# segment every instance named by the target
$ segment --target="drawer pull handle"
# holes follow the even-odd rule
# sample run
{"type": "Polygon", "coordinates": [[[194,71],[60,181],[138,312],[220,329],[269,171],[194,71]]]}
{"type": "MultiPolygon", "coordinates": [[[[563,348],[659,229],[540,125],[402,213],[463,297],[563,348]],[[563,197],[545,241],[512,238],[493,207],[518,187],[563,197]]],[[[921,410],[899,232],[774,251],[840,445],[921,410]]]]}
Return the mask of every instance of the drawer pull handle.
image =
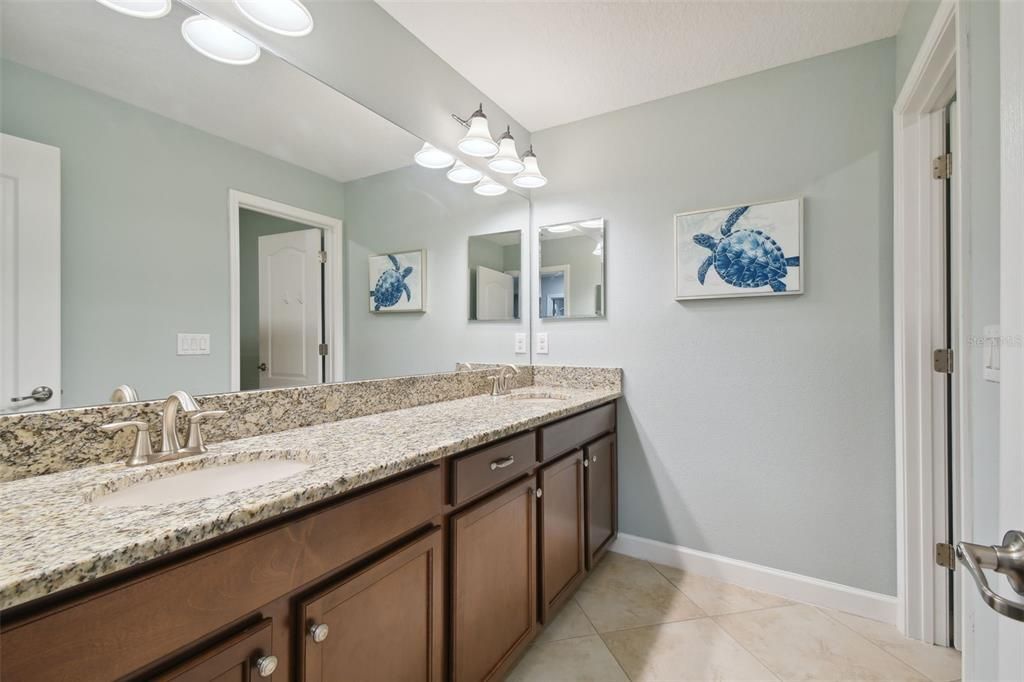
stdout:
{"type": "Polygon", "coordinates": [[[511,455],[503,459],[492,461],[490,464],[490,468],[493,472],[498,469],[502,469],[512,465],[514,462],[514,456],[511,455]]]}
{"type": "Polygon", "coordinates": [[[268,655],[266,656],[262,656],[255,660],[254,666],[259,677],[264,678],[270,677],[276,670],[278,666],[278,658],[273,655],[268,655]]]}
{"type": "Polygon", "coordinates": [[[326,624],[320,623],[322,624],[314,624],[310,629],[310,635],[315,643],[321,643],[326,640],[329,634],[329,626],[326,624]]]}

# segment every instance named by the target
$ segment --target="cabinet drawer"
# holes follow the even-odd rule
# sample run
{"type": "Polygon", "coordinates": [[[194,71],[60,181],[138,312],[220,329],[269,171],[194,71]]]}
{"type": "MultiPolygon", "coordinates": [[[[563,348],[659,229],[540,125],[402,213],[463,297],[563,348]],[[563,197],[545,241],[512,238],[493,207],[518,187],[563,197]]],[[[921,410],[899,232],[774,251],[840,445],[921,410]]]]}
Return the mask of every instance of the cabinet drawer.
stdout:
{"type": "Polygon", "coordinates": [[[260,679],[267,679],[278,670],[277,658],[273,655],[272,621],[267,619],[193,657],[169,671],[153,678],[153,682],[207,682],[211,680],[238,680],[242,682],[254,682],[260,679]]]}
{"type": "Polygon", "coordinates": [[[531,469],[536,463],[536,446],[534,433],[526,433],[485,448],[454,460],[452,467],[453,471],[452,502],[456,506],[515,478],[531,469]]]}
{"type": "Polygon", "coordinates": [[[265,605],[423,525],[443,511],[443,480],[440,468],[435,466],[421,473],[405,477],[311,513],[90,596],[80,599],[17,625],[3,628],[0,679],[21,681],[71,679],[80,682],[116,679],[142,668],[261,608],[265,605]]]}
{"type": "Polygon", "coordinates": [[[543,427],[539,430],[540,454],[541,461],[547,461],[578,448],[591,441],[615,429],[615,406],[613,402],[543,427]]]}

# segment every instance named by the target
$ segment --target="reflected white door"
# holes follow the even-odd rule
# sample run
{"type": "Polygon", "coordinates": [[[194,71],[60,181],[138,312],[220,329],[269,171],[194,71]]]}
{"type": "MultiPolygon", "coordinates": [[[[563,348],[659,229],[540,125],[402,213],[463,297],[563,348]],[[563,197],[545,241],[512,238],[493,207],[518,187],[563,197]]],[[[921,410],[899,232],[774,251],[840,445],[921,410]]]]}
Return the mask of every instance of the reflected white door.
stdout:
{"type": "Polygon", "coordinates": [[[301,231],[258,237],[260,313],[259,317],[260,388],[273,388],[297,386],[321,383],[323,365],[319,350],[322,333],[322,267],[319,255],[321,248],[321,229],[311,229],[301,231]]]}
{"type": "Polygon", "coordinates": [[[59,408],[61,392],[60,319],[60,149],[0,133],[0,413],[59,408]]]}
{"type": "Polygon", "coordinates": [[[514,320],[514,280],[513,276],[480,265],[477,269],[476,288],[477,320],[514,320]]]}

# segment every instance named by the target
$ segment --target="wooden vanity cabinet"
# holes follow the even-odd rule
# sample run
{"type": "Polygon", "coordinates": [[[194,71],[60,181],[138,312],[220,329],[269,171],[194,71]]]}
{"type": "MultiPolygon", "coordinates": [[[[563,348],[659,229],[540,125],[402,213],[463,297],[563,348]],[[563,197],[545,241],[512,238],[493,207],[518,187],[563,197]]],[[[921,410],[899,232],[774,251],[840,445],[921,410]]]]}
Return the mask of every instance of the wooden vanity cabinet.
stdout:
{"type": "Polygon", "coordinates": [[[539,500],[539,543],[540,619],[544,624],[572,594],[586,575],[585,549],[584,486],[584,452],[577,451],[540,469],[538,473],[538,489],[543,493],[539,500]]]}
{"type": "Polygon", "coordinates": [[[219,682],[254,682],[270,678],[279,667],[279,660],[273,653],[273,630],[271,618],[265,620],[189,658],[168,671],[152,678],[154,682],[206,682],[215,680],[219,682]]]}
{"type": "Polygon", "coordinates": [[[440,528],[301,602],[299,618],[302,641],[299,663],[299,678],[305,682],[365,682],[370,680],[442,682],[444,642],[444,569],[443,534],[440,528]]]}
{"type": "Polygon", "coordinates": [[[452,620],[451,624],[452,678],[455,682],[479,682],[483,680],[501,679],[537,632],[536,556],[536,479],[531,476],[451,516],[451,558],[452,620]]]}
{"type": "Polygon", "coordinates": [[[617,474],[616,435],[612,433],[588,444],[583,451],[585,469],[586,505],[586,558],[588,571],[594,566],[608,549],[617,534],[617,474]]]}

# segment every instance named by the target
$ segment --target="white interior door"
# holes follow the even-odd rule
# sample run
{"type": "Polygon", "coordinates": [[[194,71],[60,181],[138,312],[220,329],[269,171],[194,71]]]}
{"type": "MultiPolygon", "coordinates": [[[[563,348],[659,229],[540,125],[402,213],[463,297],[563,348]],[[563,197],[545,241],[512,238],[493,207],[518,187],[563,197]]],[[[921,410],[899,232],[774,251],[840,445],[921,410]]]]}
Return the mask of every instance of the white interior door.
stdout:
{"type": "Polygon", "coordinates": [[[260,388],[276,388],[316,384],[322,381],[322,360],[318,350],[322,335],[322,266],[319,255],[321,248],[321,229],[299,231],[258,237],[259,279],[259,332],[260,388]]]}
{"type": "Polygon", "coordinates": [[[514,320],[514,279],[512,275],[481,266],[477,269],[476,286],[476,303],[477,307],[476,320],[514,320]]]}
{"type": "Polygon", "coordinates": [[[60,317],[60,207],[60,152],[58,148],[0,133],[0,289],[0,413],[59,408],[61,392],[60,317]]]}

